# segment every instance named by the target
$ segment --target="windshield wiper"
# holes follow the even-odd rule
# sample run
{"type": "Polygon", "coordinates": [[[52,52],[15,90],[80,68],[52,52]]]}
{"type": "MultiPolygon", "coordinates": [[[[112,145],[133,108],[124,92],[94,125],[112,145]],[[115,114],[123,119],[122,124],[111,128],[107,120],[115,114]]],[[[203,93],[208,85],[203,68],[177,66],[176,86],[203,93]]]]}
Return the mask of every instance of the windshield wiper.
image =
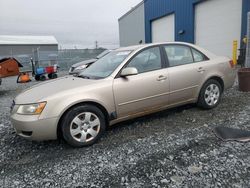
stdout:
{"type": "Polygon", "coordinates": [[[85,75],[78,75],[78,77],[86,79],[90,79],[90,77],[85,75]]]}

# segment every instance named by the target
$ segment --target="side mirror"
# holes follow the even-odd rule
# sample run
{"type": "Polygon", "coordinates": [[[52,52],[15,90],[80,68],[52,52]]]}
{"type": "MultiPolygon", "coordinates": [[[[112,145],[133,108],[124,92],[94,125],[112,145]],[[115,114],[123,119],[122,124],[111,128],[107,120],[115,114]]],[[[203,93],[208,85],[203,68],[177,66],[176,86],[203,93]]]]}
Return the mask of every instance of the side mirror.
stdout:
{"type": "Polygon", "coordinates": [[[121,73],[120,75],[121,77],[125,77],[129,76],[136,75],[138,74],[138,70],[134,67],[126,67],[128,68],[124,68],[121,73]]]}

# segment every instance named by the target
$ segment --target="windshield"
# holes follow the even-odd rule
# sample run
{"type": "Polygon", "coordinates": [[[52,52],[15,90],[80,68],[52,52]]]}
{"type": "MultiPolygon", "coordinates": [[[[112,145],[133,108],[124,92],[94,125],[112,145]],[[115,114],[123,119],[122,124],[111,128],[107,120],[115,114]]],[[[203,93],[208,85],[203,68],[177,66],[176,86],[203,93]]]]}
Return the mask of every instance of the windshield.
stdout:
{"type": "Polygon", "coordinates": [[[114,51],[112,52],[111,52],[102,58],[98,60],[80,73],[79,76],[80,77],[91,79],[91,78],[96,79],[101,78],[105,78],[112,74],[117,67],[126,59],[131,52],[132,51],[114,51]]]}
{"type": "Polygon", "coordinates": [[[109,53],[110,51],[111,50],[106,50],[104,51],[95,58],[99,59],[103,57],[109,53]]]}

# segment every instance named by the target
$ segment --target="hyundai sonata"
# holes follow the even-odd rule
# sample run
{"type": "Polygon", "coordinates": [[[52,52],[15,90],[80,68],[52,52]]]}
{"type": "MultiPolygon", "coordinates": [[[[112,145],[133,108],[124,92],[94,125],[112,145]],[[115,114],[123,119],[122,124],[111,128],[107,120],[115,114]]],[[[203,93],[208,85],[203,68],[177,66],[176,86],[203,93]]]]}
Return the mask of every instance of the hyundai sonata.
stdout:
{"type": "Polygon", "coordinates": [[[197,46],[191,44],[178,42],[164,43],[150,44],[120,48],[111,52],[107,55],[100,59],[83,71],[77,76],[67,76],[35,86],[18,95],[13,102],[11,116],[11,120],[17,134],[27,139],[40,141],[45,140],[52,140],[56,139],[60,136],[69,144],[76,147],[88,146],[96,142],[102,135],[107,127],[119,122],[155,112],[169,108],[191,103],[196,103],[201,107],[205,109],[211,109],[217,106],[220,102],[224,90],[230,88],[233,84],[235,80],[235,70],[234,65],[230,59],[226,57],[219,57],[197,46]]]}

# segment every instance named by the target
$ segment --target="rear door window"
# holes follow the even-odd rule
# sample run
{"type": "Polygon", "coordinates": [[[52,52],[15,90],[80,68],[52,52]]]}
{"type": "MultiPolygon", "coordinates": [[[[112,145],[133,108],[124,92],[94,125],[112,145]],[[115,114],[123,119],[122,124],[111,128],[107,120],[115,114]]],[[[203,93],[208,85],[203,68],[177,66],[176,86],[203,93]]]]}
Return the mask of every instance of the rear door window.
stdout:
{"type": "Polygon", "coordinates": [[[194,63],[194,61],[192,53],[190,47],[179,45],[167,45],[169,46],[165,46],[164,48],[167,55],[170,67],[172,67],[182,65],[193,63],[194,63]]]}

